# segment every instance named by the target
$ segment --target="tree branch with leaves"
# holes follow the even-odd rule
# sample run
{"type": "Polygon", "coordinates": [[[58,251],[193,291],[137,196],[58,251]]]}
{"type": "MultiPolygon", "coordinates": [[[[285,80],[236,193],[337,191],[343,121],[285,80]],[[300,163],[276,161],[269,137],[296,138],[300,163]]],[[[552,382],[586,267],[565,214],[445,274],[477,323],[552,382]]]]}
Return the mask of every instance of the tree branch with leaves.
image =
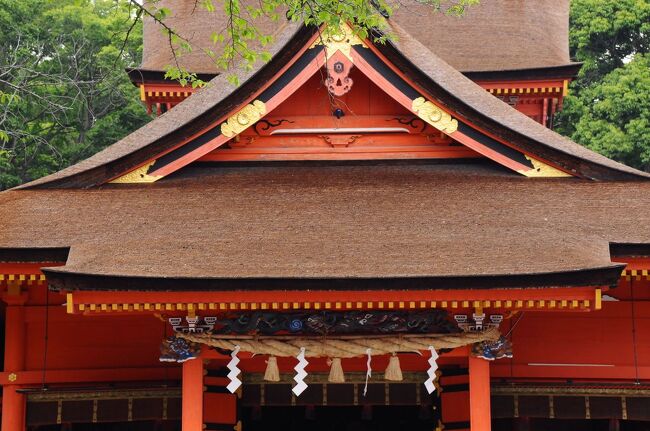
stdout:
{"type": "MultiPolygon", "coordinates": [[[[175,13],[166,0],[149,0],[142,4],[135,0],[130,0],[132,5],[158,24],[166,36],[174,59],[166,70],[166,78],[179,81],[183,85],[204,85],[190,70],[181,66],[179,57],[196,49],[200,49],[206,57],[212,61],[218,70],[232,72],[236,66],[248,71],[259,61],[265,62],[271,59],[265,48],[273,42],[273,35],[263,30],[261,24],[264,20],[278,23],[284,19],[322,28],[326,33],[339,32],[342,23],[349,24],[359,37],[366,38],[372,30],[380,30],[383,35],[376,39],[381,42],[393,36],[387,30],[385,18],[391,15],[396,8],[408,6],[399,0],[221,0],[194,0],[194,10],[226,19],[214,19],[225,24],[222,28],[214,28],[210,35],[211,47],[197,46],[187,37],[183,36],[181,29],[176,29],[166,20],[175,13]]],[[[423,0],[416,3],[429,6],[432,11],[461,16],[469,6],[478,4],[480,0],[423,0]]],[[[230,73],[227,77],[234,86],[238,84],[236,74],[230,73]]]]}

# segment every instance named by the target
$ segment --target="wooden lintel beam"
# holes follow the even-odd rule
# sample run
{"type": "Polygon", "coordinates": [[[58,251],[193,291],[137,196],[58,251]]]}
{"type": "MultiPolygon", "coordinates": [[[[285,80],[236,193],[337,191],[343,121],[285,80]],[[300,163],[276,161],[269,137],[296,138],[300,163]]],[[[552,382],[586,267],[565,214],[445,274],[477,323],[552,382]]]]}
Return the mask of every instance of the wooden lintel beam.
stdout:
{"type": "MultiPolygon", "coordinates": [[[[90,369],[48,370],[45,374],[45,384],[70,383],[93,382],[138,381],[179,380],[181,377],[181,370],[179,366],[162,366],[155,368],[124,368],[90,369]]],[[[11,383],[24,386],[27,385],[42,384],[44,375],[42,371],[3,372],[0,373],[0,382],[4,385],[11,383]],[[15,380],[10,382],[10,374],[15,374],[15,380]]]]}

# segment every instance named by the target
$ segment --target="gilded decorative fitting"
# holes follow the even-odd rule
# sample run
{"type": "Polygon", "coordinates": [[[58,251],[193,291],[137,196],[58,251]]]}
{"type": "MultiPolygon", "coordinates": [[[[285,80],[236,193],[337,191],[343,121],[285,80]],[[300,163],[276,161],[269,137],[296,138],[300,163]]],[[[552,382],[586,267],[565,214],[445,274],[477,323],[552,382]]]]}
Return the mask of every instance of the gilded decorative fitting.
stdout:
{"type": "Polygon", "coordinates": [[[419,97],[412,101],[412,110],[423,120],[437,129],[448,134],[457,131],[458,125],[457,120],[452,118],[451,115],[444,111],[434,104],[423,97],[419,97]]]}
{"type": "Polygon", "coordinates": [[[110,181],[110,183],[151,183],[156,181],[162,177],[158,176],[149,175],[148,172],[149,168],[155,163],[155,160],[134,170],[122,176],[110,181]]]}
{"type": "Polygon", "coordinates": [[[16,373],[10,373],[8,376],[8,381],[10,382],[14,382],[16,381],[18,377],[16,373]]]}
{"type": "Polygon", "coordinates": [[[262,101],[256,100],[252,103],[247,105],[238,112],[229,118],[226,122],[221,125],[221,133],[227,137],[232,137],[240,133],[260,119],[266,112],[266,106],[262,101]]]}
{"type": "Polygon", "coordinates": [[[326,50],[326,55],[328,58],[334,55],[338,51],[345,55],[352,62],[351,49],[351,45],[360,45],[364,47],[367,47],[361,38],[359,38],[347,24],[341,24],[339,31],[333,31],[326,29],[324,33],[320,35],[310,47],[313,48],[320,45],[324,45],[326,50]]]}
{"type": "Polygon", "coordinates": [[[533,165],[533,169],[526,171],[522,170],[518,171],[520,173],[528,177],[547,178],[552,178],[571,177],[571,175],[558,169],[544,163],[536,159],[526,155],[526,159],[530,161],[533,165]]]}

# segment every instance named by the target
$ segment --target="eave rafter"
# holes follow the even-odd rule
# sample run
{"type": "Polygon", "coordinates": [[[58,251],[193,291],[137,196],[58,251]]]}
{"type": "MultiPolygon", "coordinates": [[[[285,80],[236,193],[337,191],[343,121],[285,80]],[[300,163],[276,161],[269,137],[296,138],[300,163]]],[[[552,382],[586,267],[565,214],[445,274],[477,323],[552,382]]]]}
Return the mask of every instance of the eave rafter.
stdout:
{"type": "Polygon", "coordinates": [[[58,263],[48,262],[42,263],[4,263],[0,262],[0,290],[6,288],[10,285],[24,285],[28,286],[44,284],[46,279],[45,275],[41,271],[41,266],[54,266],[61,265],[58,263]]]}
{"type": "Polygon", "coordinates": [[[476,82],[482,87],[491,94],[498,96],[505,95],[505,96],[542,97],[564,97],[568,95],[568,91],[569,79],[557,79],[559,80],[541,81],[525,81],[513,83],[511,82],[476,82]]]}
{"type": "Polygon", "coordinates": [[[344,26],[339,34],[315,34],[310,41],[267,85],[255,94],[235,112],[225,118],[220,118],[202,131],[190,137],[171,150],[124,174],[112,179],[110,183],[144,183],[156,181],[199,159],[225,143],[270,113],[306,82],[311,77],[338,56],[343,56],[398,103],[429,124],[448,136],[480,154],[523,175],[530,177],[570,177],[571,175],[539,159],[510,146],[505,142],[472,125],[469,120],[457,116],[414,85],[389,63],[368,40],[361,40],[348,26],[344,26]]]}

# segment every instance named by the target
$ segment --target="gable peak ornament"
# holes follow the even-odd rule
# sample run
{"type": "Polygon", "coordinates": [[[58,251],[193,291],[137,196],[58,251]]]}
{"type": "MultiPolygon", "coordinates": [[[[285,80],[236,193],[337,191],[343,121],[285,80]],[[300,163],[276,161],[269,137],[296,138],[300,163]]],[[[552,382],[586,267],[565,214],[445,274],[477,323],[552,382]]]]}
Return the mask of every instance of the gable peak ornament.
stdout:
{"type": "Polygon", "coordinates": [[[313,48],[321,45],[325,47],[327,58],[331,57],[338,51],[339,51],[352,62],[351,47],[354,45],[360,45],[364,47],[367,47],[361,38],[357,36],[349,25],[342,23],[338,30],[325,29],[317,38],[310,48],[313,48]]]}
{"type": "Polygon", "coordinates": [[[329,93],[335,96],[341,96],[349,92],[353,84],[353,80],[349,76],[351,70],[354,66],[351,60],[339,51],[338,50],[335,54],[327,59],[327,74],[326,83],[329,93]]]}

